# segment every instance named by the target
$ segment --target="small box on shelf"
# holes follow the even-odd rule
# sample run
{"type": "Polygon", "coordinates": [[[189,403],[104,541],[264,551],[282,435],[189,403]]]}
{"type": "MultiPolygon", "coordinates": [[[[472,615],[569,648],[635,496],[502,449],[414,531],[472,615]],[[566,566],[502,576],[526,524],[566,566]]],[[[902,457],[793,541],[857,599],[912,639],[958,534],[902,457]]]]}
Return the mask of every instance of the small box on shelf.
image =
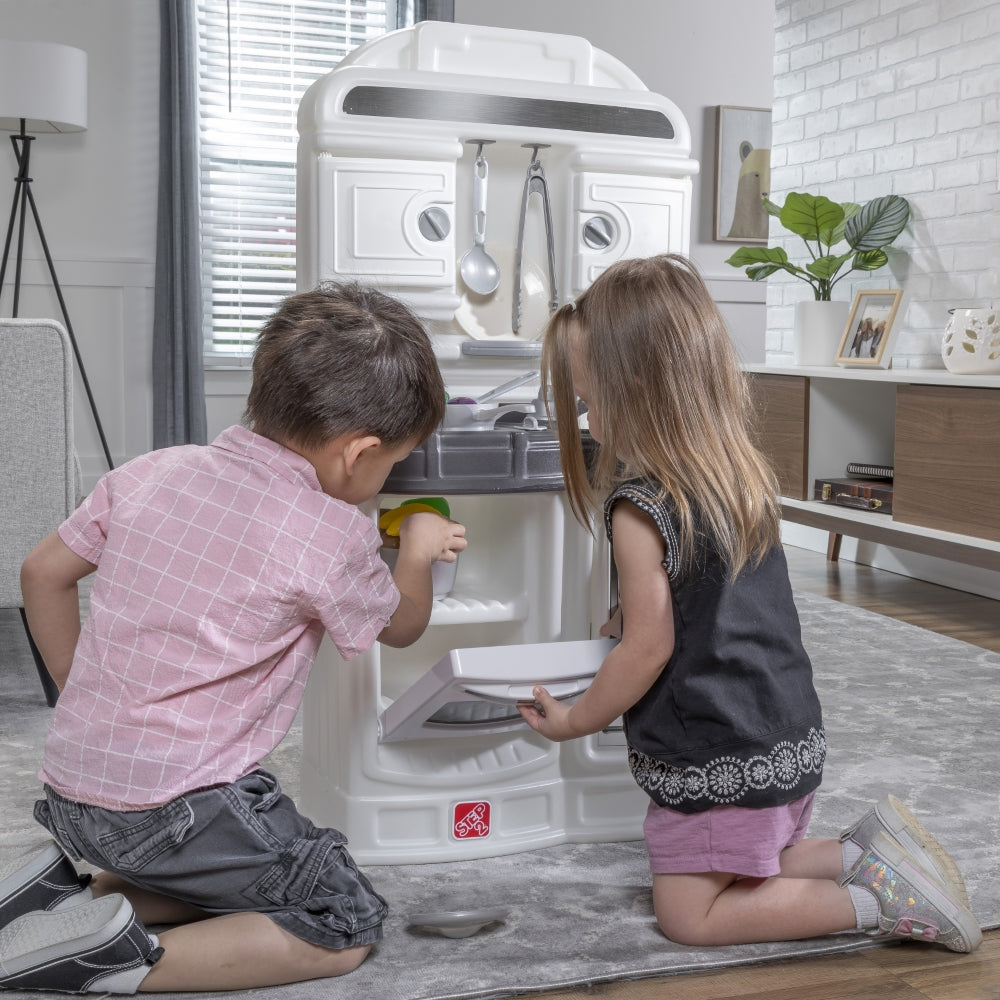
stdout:
{"type": "Polygon", "coordinates": [[[816,479],[814,483],[813,499],[822,502],[855,509],[891,514],[893,507],[893,484],[891,480],[880,480],[855,478],[831,477],[816,479]]]}

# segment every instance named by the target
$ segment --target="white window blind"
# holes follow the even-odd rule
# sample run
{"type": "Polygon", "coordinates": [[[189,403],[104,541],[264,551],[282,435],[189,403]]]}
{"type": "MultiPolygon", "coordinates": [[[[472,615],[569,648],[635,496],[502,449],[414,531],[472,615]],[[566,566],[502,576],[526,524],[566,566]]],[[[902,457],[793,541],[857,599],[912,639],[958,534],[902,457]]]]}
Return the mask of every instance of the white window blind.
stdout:
{"type": "Polygon", "coordinates": [[[249,355],[262,321],[273,312],[281,298],[295,291],[295,174],[298,104],[305,90],[359,44],[396,27],[396,0],[198,0],[200,201],[205,344],[206,355],[224,360],[249,355]]]}

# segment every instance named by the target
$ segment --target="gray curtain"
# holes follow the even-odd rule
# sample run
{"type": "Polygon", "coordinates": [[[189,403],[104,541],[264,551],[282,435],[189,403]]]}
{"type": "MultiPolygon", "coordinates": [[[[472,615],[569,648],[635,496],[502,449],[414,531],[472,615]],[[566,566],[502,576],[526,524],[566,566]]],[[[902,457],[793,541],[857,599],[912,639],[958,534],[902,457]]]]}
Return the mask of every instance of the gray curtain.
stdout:
{"type": "Polygon", "coordinates": [[[417,0],[416,20],[432,20],[454,22],[454,0],[417,0]]]}
{"type": "MultiPolygon", "coordinates": [[[[203,444],[207,441],[202,330],[203,314],[200,256],[197,144],[197,83],[195,5],[187,0],[159,0],[161,32],[160,90],[160,138],[153,341],[153,448],[189,443],[203,444]]],[[[400,25],[422,20],[454,21],[454,0],[398,0],[400,25]]]]}
{"type": "Polygon", "coordinates": [[[194,4],[183,0],[160,0],[161,49],[159,117],[160,121],[159,164],[153,339],[153,446],[157,448],[186,443],[205,444],[207,439],[202,326],[203,321],[198,212],[196,30],[194,4]]]}

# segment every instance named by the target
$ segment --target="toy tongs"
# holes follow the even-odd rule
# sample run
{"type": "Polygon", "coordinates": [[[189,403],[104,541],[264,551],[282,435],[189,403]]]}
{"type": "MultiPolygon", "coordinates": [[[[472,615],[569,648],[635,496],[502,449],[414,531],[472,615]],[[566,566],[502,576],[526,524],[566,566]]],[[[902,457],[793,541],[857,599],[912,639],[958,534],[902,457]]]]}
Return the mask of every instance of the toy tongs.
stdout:
{"type": "Polygon", "coordinates": [[[523,148],[532,149],[532,158],[528,167],[522,194],[515,258],[514,286],[512,300],[512,329],[514,333],[519,332],[521,324],[522,298],[522,271],[525,223],[529,198],[534,193],[541,195],[545,230],[549,283],[549,311],[554,312],[558,307],[558,296],[555,274],[554,247],[551,212],[547,184],[543,167],[536,156],[540,148],[548,148],[548,144],[523,144],[523,148]]]}

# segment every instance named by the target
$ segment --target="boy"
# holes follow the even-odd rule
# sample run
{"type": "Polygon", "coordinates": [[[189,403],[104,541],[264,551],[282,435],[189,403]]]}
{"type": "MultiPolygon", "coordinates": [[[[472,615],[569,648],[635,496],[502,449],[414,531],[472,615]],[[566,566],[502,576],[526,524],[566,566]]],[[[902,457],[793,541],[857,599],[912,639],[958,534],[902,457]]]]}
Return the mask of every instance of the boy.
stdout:
{"type": "Polygon", "coordinates": [[[211,445],[169,448],[140,457],[107,474],[75,513],[28,556],[21,573],[27,620],[61,693],[52,719],[41,774],[46,792],[34,814],[58,842],[0,883],[0,987],[117,993],[246,989],[338,975],[355,970],[380,936],[387,905],[353,863],[340,832],[314,827],[257,764],[288,733],[325,630],[346,660],[380,642],[404,648],[427,627],[432,603],[431,562],[453,561],[466,545],[463,526],[425,511],[405,519],[394,574],[380,560],[378,529],[356,506],[377,495],[392,467],[428,436],[444,417],[445,390],[428,338],[410,310],[384,294],[355,285],[328,285],[288,298],[259,333],[244,427],[229,427],[211,445]],[[76,581],[95,571],[90,614],[81,632],[76,581]],[[102,869],[92,882],[77,873],[62,851],[102,869]],[[156,938],[144,924],[174,924],[156,938]]]}

